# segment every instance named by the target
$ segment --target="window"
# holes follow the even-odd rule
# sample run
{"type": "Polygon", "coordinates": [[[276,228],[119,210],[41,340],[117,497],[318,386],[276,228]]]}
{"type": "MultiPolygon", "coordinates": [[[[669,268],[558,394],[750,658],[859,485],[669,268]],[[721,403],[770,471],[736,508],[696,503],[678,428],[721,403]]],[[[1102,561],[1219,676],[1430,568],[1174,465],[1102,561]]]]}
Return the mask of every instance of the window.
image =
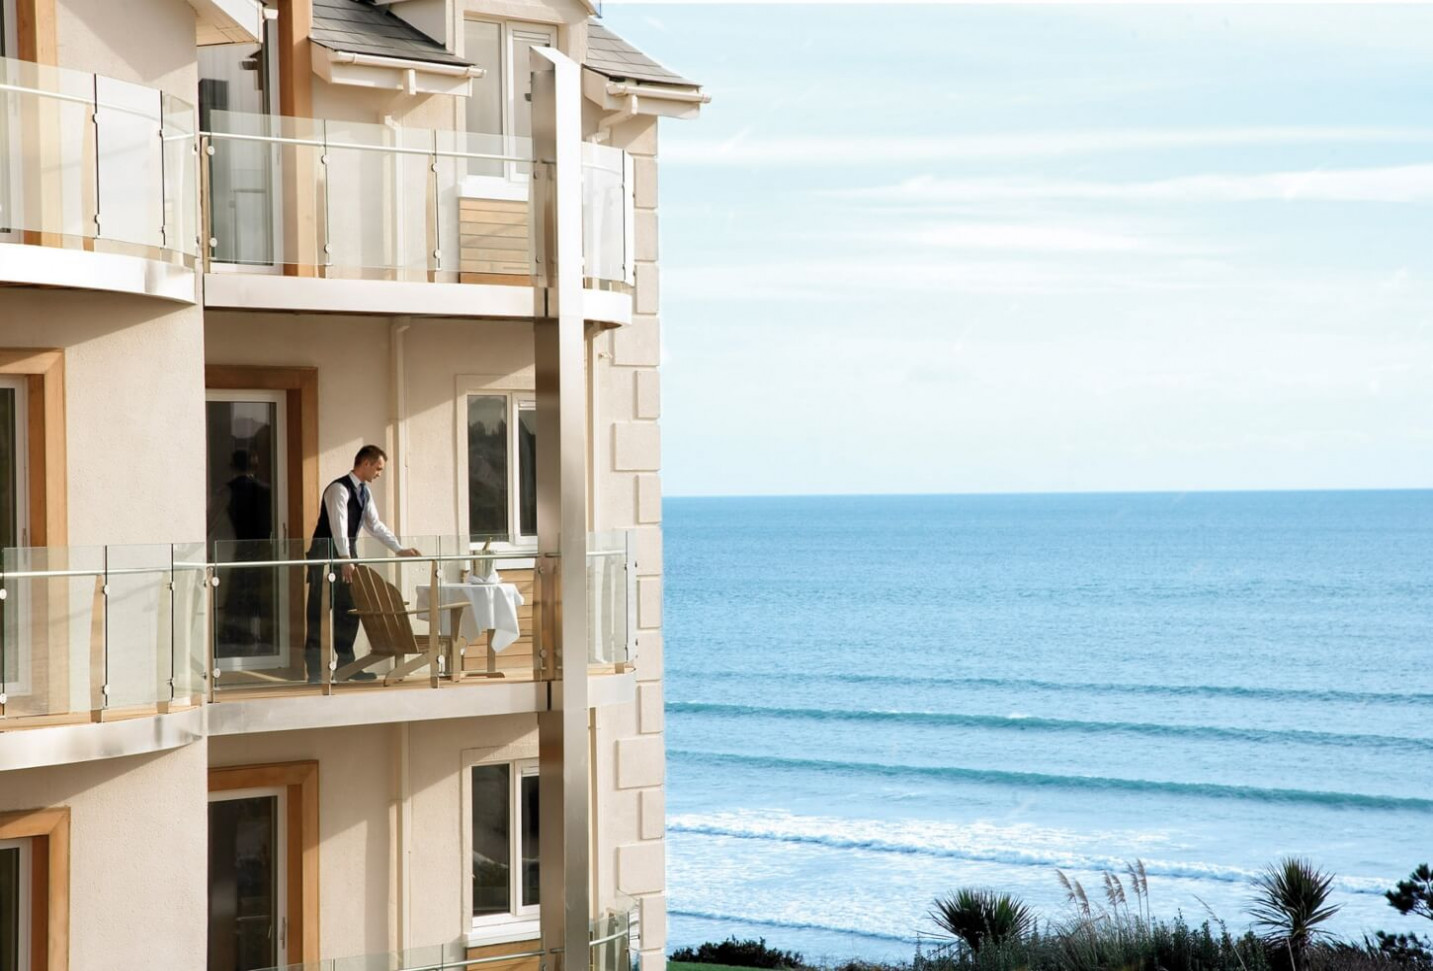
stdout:
{"type": "MultiPolygon", "coordinates": [[[[484,77],[473,81],[466,107],[466,130],[475,135],[508,136],[489,145],[479,144],[472,146],[478,152],[507,155],[526,155],[526,145],[515,144],[513,139],[528,139],[531,135],[531,88],[530,53],[532,48],[554,46],[556,42],[555,29],[549,25],[466,20],[464,27],[464,56],[486,70],[484,77]],[[504,147],[501,152],[492,151],[500,145],[504,147]]],[[[524,166],[474,159],[468,172],[472,176],[514,179],[528,175],[524,166]]]]}
{"type": "Polygon", "coordinates": [[[539,902],[538,768],[534,761],[474,765],[471,769],[471,910],[474,925],[506,922],[536,916],[539,902]]]}
{"type": "Polygon", "coordinates": [[[31,966],[29,939],[30,925],[30,890],[32,885],[30,840],[26,839],[0,840],[0,971],[23,971],[31,966]]]}
{"type": "Polygon", "coordinates": [[[490,538],[516,543],[536,535],[536,420],[535,403],[531,398],[512,394],[492,393],[467,395],[467,461],[468,531],[471,539],[479,543],[490,538]]]}

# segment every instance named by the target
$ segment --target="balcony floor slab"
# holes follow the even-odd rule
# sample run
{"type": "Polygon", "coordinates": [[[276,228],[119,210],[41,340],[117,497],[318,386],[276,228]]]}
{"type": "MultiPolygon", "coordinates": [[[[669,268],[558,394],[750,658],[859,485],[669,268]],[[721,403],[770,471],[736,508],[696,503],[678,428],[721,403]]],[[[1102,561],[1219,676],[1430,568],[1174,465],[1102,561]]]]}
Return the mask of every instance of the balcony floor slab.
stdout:
{"type": "Polygon", "coordinates": [[[135,256],[19,243],[0,243],[0,284],[134,294],[153,297],[183,304],[196,304],[195,271],[180,266],[135,256]]]}
{"type": "Polygon", "coordinates": [[[34,729],[0,732],[0,769],[5,771],[68,764],[160,752],[182,747],[203,737],[205,712],[200,707],[184,711],[96,723],[65,725],[34,729]]]}

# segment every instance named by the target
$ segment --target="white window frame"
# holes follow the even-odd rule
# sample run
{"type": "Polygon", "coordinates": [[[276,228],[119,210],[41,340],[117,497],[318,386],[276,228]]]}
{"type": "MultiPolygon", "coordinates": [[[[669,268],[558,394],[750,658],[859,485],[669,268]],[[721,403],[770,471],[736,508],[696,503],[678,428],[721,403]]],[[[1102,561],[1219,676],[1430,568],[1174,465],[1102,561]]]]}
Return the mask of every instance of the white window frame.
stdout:
{"type": "MultiPolygon", "coordinates": [[[[557,47],[557,25],[537,22],[509,21],[482,16],[465,16],[463,33],[466,37],[466,23],[470,21],[492,24],[498,27],[502,63],[496,66],[478,65],[489,70],[498,70],[501,83],[501,133],[476,133],[502,135],[506,146],[508,138],[515,136],[515,122],[517,107],[514,41],[527,40],[535,42],[546,41],[546,46],[557,47]]],[[[505,176],[464,176],[460,192],[462,197],[518,201],[527,201],[530,179],[525,169],[513,161],[504,164],[505,176]]],[[[460,108],[459,130],[466,130],[465,108],[460,108]]]]}
{"type": "MultiPolygon", "coordinates": [[[[535,390],[529,382],[519,381],[520,387],[514,387],[513,376],[459,376],[456,397],[456,456],[458,521],[461,527],[461,535],[471,537],[472,533],[469,511],[468,444],[468,397],[506,397],[508,446],[508,535],[505,540],[495,541],[494,549],[531,549],[536,545],[537,535],[521,533],[521,477],[519,443],[519,412],[535,409],[535,390]]],[[[471,548],[477,549],[482,543],[473,543],[471,548]]]]}
{"type": "Polygon", "coordinates": [[[521,791],[523,778],[537,777],[538,767],[534,742],[532,757],[516,758],[513,752],[483,752],[471,760],[465,752],[462,783],[463,795],[462,807],[464,870],[463,908],[469,928],[470,944],[490,944],[529,939],[539,934],[540,905],[522,906],[522,889],[521,825],[522,815],[521,791]],[[504,765],[509,768],[509,888],[511,905],[508,913],[477,916],[472,914],[472,816],[473,812],[472,769],[504,765]]]}
{"type": "MultiPolygon", "coordinates": [[[[276,800],[275,858],[274,863],[276,888],[275,905],[279,935],[275,951],[281,963],[286,958],[289,932],[288,921],[289,912],[287,891],[289,879],[288,864],[288,791],[286,786],[211,791],[208,795],[208,803],[235,801],[243,799],[272,797],[276,800]]],[[[208,896],[210,889],[206,881],[206,929],[208,917],[208,896]]]]}
{"type": "Polygon", "coordinates": [[[28,837],[19,839],[0,840],[0,850],[15,849],[19,851],[19,884],[20,890],[18,912],[18,967],[27,968],[31,966],[31,949],[30,934],[32,918],[33,857],[32,842],[28,837]]]}

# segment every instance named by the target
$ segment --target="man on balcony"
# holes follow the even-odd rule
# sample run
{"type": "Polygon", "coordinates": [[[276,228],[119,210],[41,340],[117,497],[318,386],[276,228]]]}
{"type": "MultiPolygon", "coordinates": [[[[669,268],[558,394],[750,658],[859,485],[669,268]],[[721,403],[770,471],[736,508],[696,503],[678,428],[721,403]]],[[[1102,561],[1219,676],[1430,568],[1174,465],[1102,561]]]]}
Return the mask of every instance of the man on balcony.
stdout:
{"type": "MultiPolygon", "coordinates": [[[[395,535],[379,518],[368,485],[382,476],[386,463],[386,452],[376,445],[365,445],[356,453],[352,471],[327,485],[323,493],[319,518],[307,556],[311,559],[347,560],[354,556],[356,540],[361,527],[400,556],[419,556],[420,550],[404,547],[395,535]]],[[[333,585],[333,643],[338,665],[342,667],[354,660],[353,646],[359,626],[350,586],[355,564],[342,563],[340,582],[333,585]]],[[[321,586],[325,576],[322,566],[309,569],[305,657],[308,682],[322,682],[320,635],[322,615],[321,586]]],[[[355,681],[374,681],[377,676],[370,671],[360,671],[350,678],[355,681]]]]}

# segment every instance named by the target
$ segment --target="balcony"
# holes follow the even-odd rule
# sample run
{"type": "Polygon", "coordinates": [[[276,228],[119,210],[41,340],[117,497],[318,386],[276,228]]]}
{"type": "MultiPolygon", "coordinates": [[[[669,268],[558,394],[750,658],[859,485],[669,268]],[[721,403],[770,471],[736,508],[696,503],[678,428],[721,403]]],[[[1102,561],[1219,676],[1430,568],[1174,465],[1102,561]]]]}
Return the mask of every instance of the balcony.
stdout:
{"type": "MultiPolygon", "coordinates": [[[[470,971],[496,967],[502,971],[537,971],[544,956],[541,940],[520,941],[508,947],[486,948],[460,940],[447,944],[413,948],[401,951],[332,959],[270,968],[265,971],[470,971]]],[[[619,894],[619,902],[589,923],[590,968],[594,971],[631,971],[638,963],[637,955],[640,933],[637,909],[631,899],[619,894]]]]}
{"type": "Polygon", "coordinates": [[[91,74],[0,57],[0,282],[137,293],[188,303],[195,302],[194,269],[198,252],[199,214],[197,132],[194,106],[157,90],[91,74]]]}
{"type": "MultiPolygon", "coordinates": [[[[302,543],[282,542],[141,546],[5,549],[0,577],[0,738],[14,729],[102,722],[127,723],[150,716],[208,709],[201,729],[215,735],[252,730],[259,722],[270,729],[535,711],[546,707],[546,683],[560,677],[560,660],[551,648],[558,612],[556,557],[533,550],[484,552],[459,536],[412,539],[424,556],[402,558],[363,540],[350,561],[308,556],[302,543]],[[359,673],[345,665],[335,650],[341,621],[325,610],[311,640],[307,612],[310,586],[317,580],[324,608],[332,601],[346,565],[359,568],[379,599],[354,594],[355,655],[366,662],[359,673]],[[489,578],[494,569],[515,594],[513,616],[496,615],[495,631],[463,611],[477,611],[468,591],[473,577],[489,578]],[[485,686],[476,694],[442,688],[485,686]]],[[[592,534],[587,561],[588,673],[597,676],[627,673],[633,657],[631,557],[627,533],[592,534]]],[[[178,737],[153,743],[165,748],[188,739],[178,737]]],[[[186,721],[183,731],[202,730],[186,721]]]]}
{"type": "MultiPolygon", "coordinates": [[[[541,230],[530,203],[532,186],[551,166],[534,162],[531,142],[526,138],[217,111],[209,112],[204,141],[208,238],[206,305],[297,310],[444,314],[504,317],[530,317],[539,274],[534,239],[541,230]],[[362,286],[339,289],[314,283],[323,280],[421,284],[420,290],[362,286]]],[[[582,175],[584,278],[592,319],[629,320],[634,268],[632,162],[626,152],[584,142],[582,175]]]]}
{"type": "MultiPolygon", "coordinates": [[[[151,88],[81,72],[0,57],[0,282],[141,293],[187,303],[195,302],[194,270],[206,271],[206,307],[524,318],[533,315],[533,288],[540,280],[533,241],[539,227],[530,204],[532,186],[551,166],[535,162],[528,138],[212,111],[200,133],[193,105],[151,88]],[[377,283],[422,284],[421,288],[372,286],[377,283]],[[342,290],[321,283],[330,280],[352,281],[342,290]]],[[[634,272],[633,160],[619,149],[583,143],[582,187],[585,317],[615,324],[630,322],[634,272]]]]}

